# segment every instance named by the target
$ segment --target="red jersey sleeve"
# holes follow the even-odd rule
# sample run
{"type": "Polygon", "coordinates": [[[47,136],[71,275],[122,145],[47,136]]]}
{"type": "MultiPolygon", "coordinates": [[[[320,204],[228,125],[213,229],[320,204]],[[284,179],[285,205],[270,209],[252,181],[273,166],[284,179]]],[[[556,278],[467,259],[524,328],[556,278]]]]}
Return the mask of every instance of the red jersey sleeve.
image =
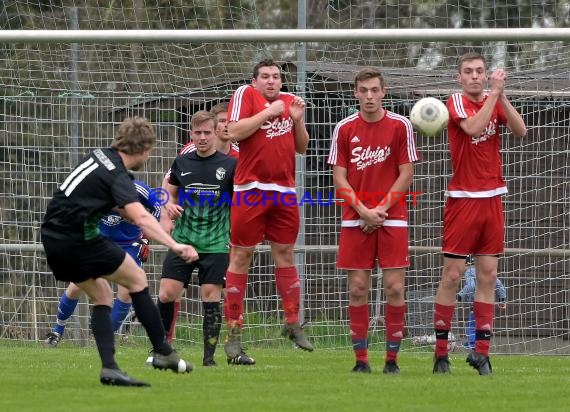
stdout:
{"type": "Polygon", "coordinates": [[[348,160],[349,156],[348,152],[349,148],[346,137],[346,127],[342,128],[342,124],[337,124],[333,132],[333,136],[331,140],[331,147],[328,160],[328,163],[333,166],[340,166],[348,169],[348,160]]]}
{"type": "Polygon", "coordinates": [[[245,85],[238,88],[235,93],[231,97],[228,109],[229,117],[228,122],[236,122],[241,119],[250,117],[256,114],[252,112],[253,106],[252,93],[254,90],[252,86],[248,85],[245,85]]]}

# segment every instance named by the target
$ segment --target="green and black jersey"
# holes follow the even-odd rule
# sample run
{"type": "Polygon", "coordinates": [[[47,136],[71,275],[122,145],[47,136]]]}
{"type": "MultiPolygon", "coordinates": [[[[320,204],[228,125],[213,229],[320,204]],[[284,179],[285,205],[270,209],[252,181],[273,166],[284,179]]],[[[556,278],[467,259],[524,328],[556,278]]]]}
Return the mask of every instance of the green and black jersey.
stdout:
{"type": "Polygon", "coordinates": [[[172,165],[169,180],[170,184],[179,187],[178,196],[179,203],[184,209],[182,216],[177,220],[172,236],[177,242],[194,246],[198,253],[228,253],[229,249],[230,221],[230,210],[232,198],[234,173],[237,162],[235,158],[217,152],[207,157],[201,157],[195,152],[190,152],[177,157],[172,165]]]}
{"type": "Polygon", "coordinates": [[[100,235],[99,224],[101,217],[115,207],[122,207],[127,204],[140,201],[132,177],[126,169],[121,158],[115,149],[105,148],[95,150],[83,158],[78,165],[68,176],[55,192],[47,208],[42,225],[42,234],[61,240],[82,240],[86,241],[94,239],[100,235]]]}

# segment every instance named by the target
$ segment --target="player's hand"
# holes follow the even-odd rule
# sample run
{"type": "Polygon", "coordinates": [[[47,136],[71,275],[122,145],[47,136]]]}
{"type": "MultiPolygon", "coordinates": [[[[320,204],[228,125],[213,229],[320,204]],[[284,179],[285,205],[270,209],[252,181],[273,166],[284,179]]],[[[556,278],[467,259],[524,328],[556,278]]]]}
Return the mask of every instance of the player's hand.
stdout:
{"type": "Polygon", "coordinates": [[[304,120],[305,109],[306,105],[305,101],[301,98],[299,97],[295,97],[295,98],[291,104],[290,109],[290,113],[291,117],[294,122],[298,122],[304,120]]]}
{"type": "Polygon", "coordinates": [[[190,263],[195,261],[199,258],[198,254],[193,246],[176,243],[176,246],[172,248],[172,251],[181,257],[185,262],[190,263]]]}
{"type": "Polygon", "coordinates": [[[491,89],[492,93],[493,91],[499,94],[499,95],[503,94],[506,82],[507,76],[506,72],[502,69],[496,69],[492,74],[490,80],[491,89]]]}
{"type": "MultiPolygon", "coordinates": [[[[388,215],[385,211],[383,211],[378,208],[374,208],[372,209],[367,209],[362,212],[360,216],[362,222],[361,227],[364,231],[364,227],[367,227],[368,230],[372,229],[373,230],[377,229],[382,226],[385,220],[388,215]]],[[[370,233],[369,231],[364,233],[370,233]]]]}
{"type": "Polygon", "coordinates": [[[285,106],[283,101],[281,100],[275,100],[277,101],[273,101],[267,109],[271,119],[272,118],[279,116],[284,113],[285,106]]]}
{"type": "Polygon", "coordinates": [[[377,229],[373,227],[366,224],[367,223],[362,222],[360,225],[361,229],[365,234],[370,234],[374,232],[377,229]]]}
{"type": "Polygon", "coordinates": [[[147,262],[150,255],[150,251],[149,241],[145,238],[141,238],[136,242],[132,245],[136,245],[138,248],[137,256],[140,261],[144,263],[145,262],[147,262]]]}
{"type": "Polygon", "coordinates": [[[178,218],[182,215],[183,211],[183,207],[179,205],[172,202],[168,202],[163,206],[163,210],[166,212],[167,216],[170,220],[174,220],[178,218]]]}

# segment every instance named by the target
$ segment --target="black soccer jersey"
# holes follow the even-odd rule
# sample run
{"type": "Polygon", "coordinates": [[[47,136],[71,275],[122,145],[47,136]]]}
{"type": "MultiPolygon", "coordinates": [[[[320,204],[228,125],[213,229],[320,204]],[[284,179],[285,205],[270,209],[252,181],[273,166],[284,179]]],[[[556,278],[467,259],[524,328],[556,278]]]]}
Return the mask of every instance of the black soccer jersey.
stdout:
{"type": "Polygon", "coordinates": [[[230,210],[233,189],[233,180],[237,159],[218,152],[208,157],[200,157],[195,151],[178,156],[172,166],[169,180],[171,184],[179,187],[179,203],[184,209],[182,216],[177,220],[172,236],[177,242],[194,246],[198,253],[225,253],[229,252],[230,210]]]}
{"type": "Polygon", "coordinates": [[[68,176],[55,193],[47,208],[42,225],[42,233],[53,238],[72,240],[90,240],[99,236],[99,221],[102,216],[116,206],[121,207],[130,203],[139,201],[133,178],[126,169],[121,158],[116,150],[109,148],[95,150],[83,158],[78,165],[68,176]]]}

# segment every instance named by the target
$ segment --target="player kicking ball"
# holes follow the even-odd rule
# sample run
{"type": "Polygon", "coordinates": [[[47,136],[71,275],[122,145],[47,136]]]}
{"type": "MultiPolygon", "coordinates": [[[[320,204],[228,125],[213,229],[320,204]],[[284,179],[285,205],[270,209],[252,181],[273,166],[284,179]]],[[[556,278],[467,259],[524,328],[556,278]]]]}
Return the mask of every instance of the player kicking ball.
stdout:
{"type": "MultiPolygon", "coordinates": [[[[150,248],[147,240],[143,238],[143,233],[141,229],[122,218],[118,212],[112,211],[101,219],[99,226],[101,233],[116,243],[135,260],[138,266],[142,267],[142,263],[147,261],[150,253],[150,248]]],[[[56,348],[63,336],[67,322],[73,313],[83,292],[76,284],[70,283],[61,297],[58,306],[56,323],[47,335],[44,343],[47,348],[56,348]]],[[[130,311],[132,305],[128,290],[119,284],[117,297],[114,301],[111,313],[113,330],[117,331],[130,311]]],[[[158,221],[161,209],[152,199],[150,187],[142,181],[134,180],[139,200],[158,221]]]]}
{"type": "Polygon", "coordinates": [[[147,382],[135,379],[120,369],[115,359],[114,333],[111,318],[113,294],[109,281],[119,284],[126,288],[129,292],[136,315],[148,334],[153,347],[153,368],[170,369],[177,373],[192,371],[192,365],[181,359],[168,343],[158,310],[150,296],[145,272],[135,262],[133,258],[111,240],[101,235],[98,225],[101,217],[116,207],[124,217],[143,230],[146,235],[167,247],[187,262],[195,261],[198,256],[193,247],[176,243],[161,227],[154,216],[149,213],[140,202],[129,170],[139,170],[144,166],[156,141],[155,130],[145,118],[127,118],[119,127],[110,148],[97,149],[86,155],[55,192],[47,208],[41,228],[41,238],[48,263],[56,280],[75,283],[88,296],[93,304],[91,327],[102,364],[100,383],[107,385],[136,386],[150,386],[147,382]]]}

